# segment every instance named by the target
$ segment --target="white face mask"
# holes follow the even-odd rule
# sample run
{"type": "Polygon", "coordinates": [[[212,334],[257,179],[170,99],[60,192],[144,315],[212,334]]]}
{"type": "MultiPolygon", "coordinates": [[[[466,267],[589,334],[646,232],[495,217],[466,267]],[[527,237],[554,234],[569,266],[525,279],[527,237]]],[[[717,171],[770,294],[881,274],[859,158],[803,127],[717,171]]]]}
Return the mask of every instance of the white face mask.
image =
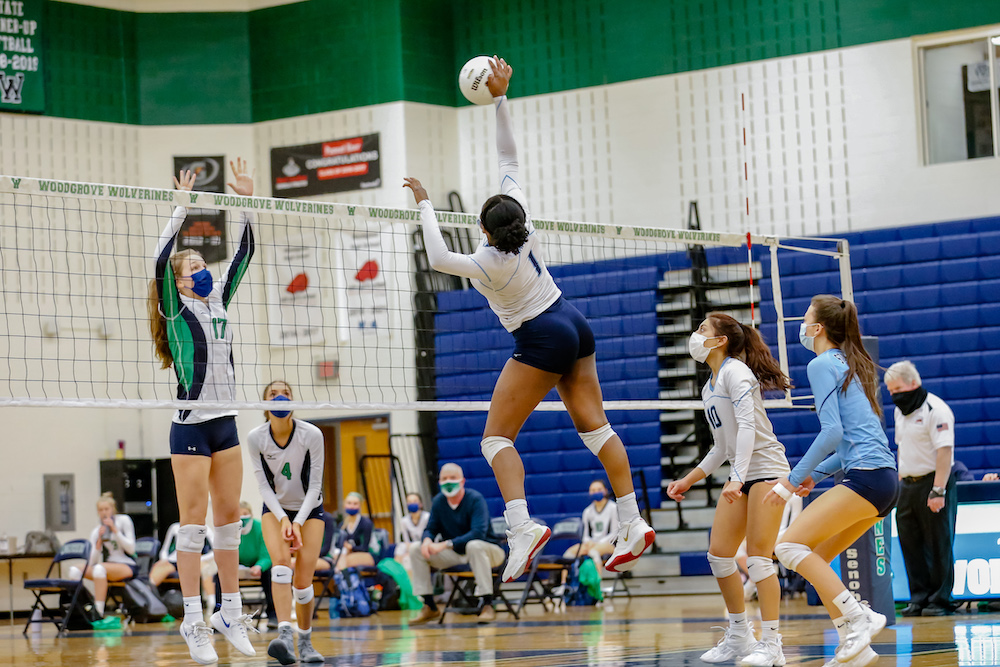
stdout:
{"type": "Polygon", "coordinates": [[[690,356],[696,361],[700,363],[704,363],[712,350],[722,345],[722,342],[712,347],[705,347],[704,344],[709,338],[695,331],[689,336],[688,349],[690,356]]]}
{"type": "Polygon", "coordinates": [[[812,325],[805,322],[800,323],[799,337],[800,343],[808,350],[811,352],[815,352],[815,336],[810,337],[807,332],[808,326],[812,325]]]}

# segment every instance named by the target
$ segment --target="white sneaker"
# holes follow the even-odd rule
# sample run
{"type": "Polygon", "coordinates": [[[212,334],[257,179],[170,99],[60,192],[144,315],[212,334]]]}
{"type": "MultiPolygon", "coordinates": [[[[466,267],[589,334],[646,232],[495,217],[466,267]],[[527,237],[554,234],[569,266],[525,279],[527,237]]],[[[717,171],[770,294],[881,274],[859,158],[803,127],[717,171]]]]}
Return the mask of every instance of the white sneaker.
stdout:
{"type": "Polygon", "coordinates": [[[180,624],[180,633],[187,643],[191,657],[195,662],[205,665],[217,662],[219,657],[213,647],[211,637],[213,630],[206,625],[203,620],[192,624],[184,623],[180,624]]]}
{"type": "Polygon", "coordinates": [[[862,613],[856,617],[848,620],[849,632],[841,643],[835,655],[836,660],[840,663],[845,663],[854,658],[862,652],[864,648],[870,646],[871,640],[886,626],[886,616],[874,611],[866,602],[861,602],[862,613]]]}
{"type": "Polygon", "coordinates": [[[781,639],[781,635],[776,635],[775,639],[763,640],[763,639],[755,644],[751,653],[742,659],[740,664],[746,667],[781,667],[786,664],[786,660],[783,654],[781,639]]]}
{"type": "Polygon", "coordinates": [[[508,583],[518,578],[530,567],[531,561],[534,557],[544,546],[550,538],[551,529],[530,520],[520,526],[506,532],[509,550],[508,560],[502,576],[502,582],[508,583]]]}
{"type": "Polygon", "coordinates": [[[717,645],[699,657],[703,662],[716,663],[729,662],[750,654],[757,643],[753,634],[753,627],[751,622],[747,620],[747,631],[745,636],[733,634],[730,628],[724,628],[724,635],[717,645]]]}
{"type": "Polygon", "coordinates": [[[655,540],[656,533],[640,516],[629,522],[620,525],[614,551],[611,557],[605,564],[605,569],[610,572],[622,572],[630,570],[634,567],[636,560],[652,545],[655,540]]]}
{"type": "Polygon", "coordinates": [[[878,660],[879,656],[869,645],[852,659],[846,662],[838,662],[836,657],[830,659],[823,667],[868,667],[873,664],[878,660]]]}
{"type": "Polygon", "coordinates": [[[211,623],[214,629],[221,634],[240,652],[248,656],[255,656],[256,653],[248,637],[248,630],[260,634],[253,624],[253,619],[250,615],[244,614],[233,620],[227,619],[221,610],[214,613],[211,617],[211,623]]]}

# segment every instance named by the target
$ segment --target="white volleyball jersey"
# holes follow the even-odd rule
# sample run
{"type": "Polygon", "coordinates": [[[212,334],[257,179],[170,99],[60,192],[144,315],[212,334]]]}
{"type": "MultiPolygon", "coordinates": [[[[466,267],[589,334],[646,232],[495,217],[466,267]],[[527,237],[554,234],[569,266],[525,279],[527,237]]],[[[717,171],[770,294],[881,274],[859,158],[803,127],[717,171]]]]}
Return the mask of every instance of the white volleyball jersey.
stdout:
{"type": "MultiPolygon", "coordinates": [[[[168,339],[174,359],[173,367],[178,380],[177,399],[234,402],[236,383],[232,351],[233,336],[227,313],[227,308],[246,271],[254,251],[251,214],[241,212],[240,245],[233,258],[205,301],[185,296],[178,291],[169,258],[175,249],[176,238],[186,217],[186,208],[177,206],[157,243],[155,272],[160,310],[167,323],[168,339]]],[[[191,424],[238,414],[236,410],[179,410],[173,418],[174,423],[191,424]]]]}
{"type": "Polygon", "coordinates": [[[437,271],[469,278],[474,288],[486,297],[491,308],[497,315],[505,329],[510,332],[517,330],[523,323],[539,315],[557,301],[561,294],[546,267],[536,231],[531,221],[526,199],[519,184],[517,153],[506,96],[495,99],[501,193],[515,199],[524,209],[528,238],[517,254],[502,252],[489,245],[485,235],[478,249],[471,256],[449,251],[439,229],[432,205],[428,199],[420,203],[424,243],[430,265],[437,271]]]}
{"type": "Polygon", "coordinates": [[[618,530],[618,516],[616,503],[611,500],[607,500],[602,511],[598,512],[593,502],[583,512],[584,531],[583,536],[584,541],[591,541],[599,543],[610,543],[616,538],[618,530]]]}
{"type": "Polygon", "coordinates": [[[730,480],[743,482],[784,477],[790,472],[783,445],[777,439],[764,407],[759,381],[744,362],[728,356],[724,361],[713,384],[711,379],[703,386],[702,395],[706,419],[711,427],[715,444],[698,467],[709,476],[727,459],[731,465],[730,480]]]}
{"type": "Polygon", "coordinates": [[[412,515],[408,513],[403,518],[400,523],[399,537],[398,541],[401,543],[418,543],[422,541],[423,533],[427,526],[430,514],[426,511],[421,511],[419,520],[415,525],[412,519],[412,515]]]}
{"type": "Polygon", "coordinates": [[[321,494],[324,470],[325,447],[322,431],[313,424],[293,418],[293,430],[286,446],[282,448],[274,441],[269,421],[253,429],[248,435],[249,455],[264,503],[279,520],[286,516],[285,510],[298,512],[292,521],[302,525],[312,510],[322,504],[321,494]]]}
{"type": "Polygon", "coordinates": [[[130,517],[124,514],[115,514],[114,522],[118,532],[105,537],[100,547],[97,546],[99,536],[105,527],[103,523],[94,528],[90,536],[90,541],[92,546],[91,563],[120,563],[132,565],[136,563],[133,557],[135,549],[135,532],[133,523],[130,517]]]}

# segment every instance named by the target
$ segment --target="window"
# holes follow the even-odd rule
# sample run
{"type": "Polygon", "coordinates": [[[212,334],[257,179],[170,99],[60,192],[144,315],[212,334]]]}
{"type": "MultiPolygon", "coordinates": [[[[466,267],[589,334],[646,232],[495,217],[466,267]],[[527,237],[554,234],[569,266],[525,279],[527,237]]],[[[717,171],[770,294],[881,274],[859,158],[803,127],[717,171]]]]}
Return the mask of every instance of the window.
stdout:
{"type": "Polygon", "coordinates": [[[924,145],[925,162],[929,164],[952,162],[978,158],[1000,156],[1000,105],[998,101],[998,78],[1000,74],[1000,30],[957,41],[929,43],[918,48],[922,78],[924,145]]]}

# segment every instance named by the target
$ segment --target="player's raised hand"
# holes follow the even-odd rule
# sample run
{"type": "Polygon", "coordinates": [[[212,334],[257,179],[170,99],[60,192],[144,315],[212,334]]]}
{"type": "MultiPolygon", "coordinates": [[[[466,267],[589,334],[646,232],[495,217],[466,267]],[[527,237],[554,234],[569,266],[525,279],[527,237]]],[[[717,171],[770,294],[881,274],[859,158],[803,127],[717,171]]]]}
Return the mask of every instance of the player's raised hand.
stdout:
{"type": "Polygon", "coordinates": [[[487,86],[491,93],[495,97],[505,95],[508,89],[509,83],[513,73],[513,68],[507,64],[504,59],[495,55],[490,60],[490,66],[492,70],[492,74],[487,78],[487,86]]]}
{"type": "Polygon", "coordinates": [[[229,181],[228,185],[235,193],[245,196],[253,196],[255,171],[249,174],[249,168],[247,162],[241,158],[237,158],[235,165],[231,159],[230,163],[230,167],[235,177],[235,183],[229,181]]]}
{"type": "Polygon", "coordinates": [[[196,172],[189,170],[181,170],[178,176],[174,177],[175,188],[178,190],[187,191],[192,191],[196,178],[196,172]]]}
{"type": "Polygon", "coordinates": [[[409,177],[404,177],[404,182],[403,187],[410,188],[413,193],[416,202],[418,205],[421,201],[429,199],[426,191],[418,179],[409,177]]]}

